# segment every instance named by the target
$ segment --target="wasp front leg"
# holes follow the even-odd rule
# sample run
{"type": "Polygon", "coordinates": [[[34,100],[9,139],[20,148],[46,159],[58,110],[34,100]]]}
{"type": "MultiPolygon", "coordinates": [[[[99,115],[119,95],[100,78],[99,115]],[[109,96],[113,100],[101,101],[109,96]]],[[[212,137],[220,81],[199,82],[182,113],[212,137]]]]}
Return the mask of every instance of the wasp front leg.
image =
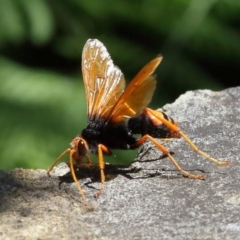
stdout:
{"type": "Polygon", "coordinates": [[[105,145],[101,144],[99,144],[98,147],[98,158],[100,171],[101,179],[101,186],[98,192],[95,193],[96,198],[97,197],[103,192],[105,180],[105,176],[104,172],[105,164],[103,156],[103,154],[109,154],[107,155],[111,154],[110,148],[109,150],[105,145]]]}

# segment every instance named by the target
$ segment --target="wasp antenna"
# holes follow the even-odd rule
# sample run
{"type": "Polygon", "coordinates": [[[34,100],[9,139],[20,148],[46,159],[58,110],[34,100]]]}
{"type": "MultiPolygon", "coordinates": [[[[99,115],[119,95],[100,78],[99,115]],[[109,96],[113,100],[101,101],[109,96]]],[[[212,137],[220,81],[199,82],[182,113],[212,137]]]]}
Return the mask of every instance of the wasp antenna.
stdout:
{"type": "Polygon", "coordinates": [[[77,179],[74,168],[73,163],[73,159],[72,155],[73,155],[75,151],[74,150],[70,150],[70,168],[73,179],[77,187],[83,198],[85,203],[87,203],[87,200],[83,191],[77,179]]]}
{"type": "Polygon", "coordinates": [[[57,163],[65,154],[70,152],[72,150],[69,148],[67,149],[56,159],[52,165],[47,171],[48,175],[50,173],[53,168],[57,163]]]}

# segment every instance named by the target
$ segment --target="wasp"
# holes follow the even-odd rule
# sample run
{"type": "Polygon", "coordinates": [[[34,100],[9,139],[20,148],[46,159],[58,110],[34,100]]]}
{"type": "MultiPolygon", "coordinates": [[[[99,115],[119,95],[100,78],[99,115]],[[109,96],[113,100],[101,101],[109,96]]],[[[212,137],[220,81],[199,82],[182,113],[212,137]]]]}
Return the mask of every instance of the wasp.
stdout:
{"type": "Polygon", "coordinates": [[[84,200],[86,201],[85,195],[77,179],[74,168],[85,161],[91,163],[89,153],[93,153],[98,154],[98,161],[101,179],[101,186],[96,196],[100,195],[104,188],[105,179],[104,168],[105,164],[103,155],[112,155],[112,149],[119,149],[126,150],[135,149],[142,145],[146,140],[150,140],[161,152],[169,158],[178,171],[187,177],[195,179],[204,179],[205,175],[198,175],[192,174],[182,169],[169,150],[156,140],[156,138],[178,138],[182,137],[193,149],[193,150],[207,159],[219,165],[228,165],[229,161],[219,161],[199,149],[179,127],[177,123],[163,112],[158,110],[153,110],[147,107],[150,102],[157,83],[154,71],[163,59],[161,55],[156,57],[143,67],[126,88],[124,76],[120,69],[114,64],[105,46],[98,39],[89,39],[84,46],[82,56],[82,72],[86,95],[87,107],[87,125],[78,136],[71,141],[70,147],[63,152],[55,161],[48,171],[48,175],[61,157],[69,152],[69,165],[73,179],[84,200]]]}

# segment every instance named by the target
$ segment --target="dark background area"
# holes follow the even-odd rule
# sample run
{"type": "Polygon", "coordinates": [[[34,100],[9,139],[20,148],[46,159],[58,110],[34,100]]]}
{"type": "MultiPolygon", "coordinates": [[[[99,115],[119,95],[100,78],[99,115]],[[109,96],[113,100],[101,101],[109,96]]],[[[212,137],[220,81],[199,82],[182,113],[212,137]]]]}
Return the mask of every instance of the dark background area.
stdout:
{"type": "MultiPolygon", "coordinates": [[[[80,67],[82,49],[88,38],[97,38],[104,43],[112,57],[113,61],[124,72],[126,80],[130,81],[139,70],[150,60],[160,53],[165,57],[157,70],[158,84],[151,107],[157,108],[174,101],[179,95],[184,93],[188,90],[201,89],[221,90],[239,85],[240,41],[240,2],[233,0],[191,0],[181,1],[175,0],[109,1],[83,1],[77,0],[69,1],[37,0],[33,1],[23,0],[9,0],[1,2],[0,11],[0,159],[0,169],[10,169],[17,167],[40,168],[48,168],[57,156],[68,147],[71,139],[80,133],[86,122],[86,115],[85,96],[80,67]]],[[[106,157],[106,161],[121,163],[132,161],[135,153],[120,151],[113,151],[118,156],[106,157]]]]}

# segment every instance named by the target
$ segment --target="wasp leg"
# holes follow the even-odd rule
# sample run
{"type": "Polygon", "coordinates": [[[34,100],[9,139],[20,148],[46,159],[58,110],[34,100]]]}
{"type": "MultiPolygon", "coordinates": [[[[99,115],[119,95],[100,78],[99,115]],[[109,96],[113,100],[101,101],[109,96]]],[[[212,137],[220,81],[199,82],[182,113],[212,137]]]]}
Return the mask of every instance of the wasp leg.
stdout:
{"type": "Polygon", "coordinates": [[[179,133],[185,140],[193,149],[193,150],[207,159],[219,165],[228,165],[231,163],[228,161],[220,161],[210,156],[206,153],[200,150],[182,131],[179,131],[179,133]]]}
{"type": "Polygon", "coordinates": [[[182,169],[175,159],[173,157],[169,151],[155,139],[149,135],[145,134],[147,135],[142,136],[135,144],[135,145],[133,146],[138,147],[141,145],[148,139],[154,143],[159,150],[169,157],[172,162],[180,173],[182,173],[184,176],[195,179],[205,179],[205,176],[203,175],[198,175],[192,174],[182,169]]]}
{"type": "Polygon", "coordinates": [[[185,134],[181,131],[179,127],[173,124],[164,118],[163,119],[163,114],[159,111],[155,111],[151,109],[147,108],[145,110],[149,116],[152,116],[156,118],[169,128],[171,130],[177,133],[182,137],[183,137],[186,142],[190,145],[195,152],[201,155],[207,159],[219,165],[228,165],[230,164],[229,161],[220,161],[210,156],[206,153],[200,150],[185,134]]]}
{"type": "Polygon", "coordinates": [[[83,198],[85,203],[87,203],[87,200],[83,191],[77,179],[74,168],[73,161],[73,155],[75,152],[75,150],[73,149],[71,150],[70,151],[70,162],[69,160],[70,169],[73,179],[77,187],[83,198]]]}
{"type": "Polygon", "coordinates": [[[105,145],[101,144],[99,144],[98,147],[98,158],[100,171],[101,177],[101,186],[99,191],[95,193],[96,198],[97,197],[103,192],[105,180],[105,176],[104,172],[105,164],[103,157],[103,153],[110,153],[110,151],[105,145]]]}

